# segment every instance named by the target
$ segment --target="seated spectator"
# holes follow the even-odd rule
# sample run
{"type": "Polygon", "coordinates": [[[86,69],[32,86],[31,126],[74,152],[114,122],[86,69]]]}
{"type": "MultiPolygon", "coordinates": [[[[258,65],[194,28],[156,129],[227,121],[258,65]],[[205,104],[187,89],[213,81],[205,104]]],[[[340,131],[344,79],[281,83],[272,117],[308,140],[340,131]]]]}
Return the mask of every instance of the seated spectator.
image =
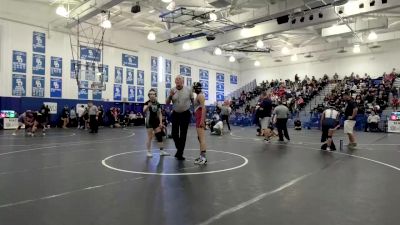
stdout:
{"type": "Polygon", "coordinates": [[[371,113],[368,118],[367,120],[368,124],[369,131],[379,131],[379,132],[381,131],[378,126],[379,120],[380,122],[380,117],[375,112],[371,112],[371,113]]]}
{"type": "Polygon", "coordinates": [[[300,120],[298,118],[296,121],[295,119],[294,125],[294,129],[297,130],[302,130],[302,125],[300,120]]]}

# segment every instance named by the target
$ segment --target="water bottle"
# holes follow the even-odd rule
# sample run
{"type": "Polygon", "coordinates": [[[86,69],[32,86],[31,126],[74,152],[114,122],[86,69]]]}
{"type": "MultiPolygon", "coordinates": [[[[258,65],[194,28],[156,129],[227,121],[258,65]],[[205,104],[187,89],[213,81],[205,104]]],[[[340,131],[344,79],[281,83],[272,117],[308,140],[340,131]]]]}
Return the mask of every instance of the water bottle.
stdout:
{"type": "Polygon", "coordinates": [[[344,140],[340,139],[340,151],[344,150],[343,149],[343,141],[344,140]]]}

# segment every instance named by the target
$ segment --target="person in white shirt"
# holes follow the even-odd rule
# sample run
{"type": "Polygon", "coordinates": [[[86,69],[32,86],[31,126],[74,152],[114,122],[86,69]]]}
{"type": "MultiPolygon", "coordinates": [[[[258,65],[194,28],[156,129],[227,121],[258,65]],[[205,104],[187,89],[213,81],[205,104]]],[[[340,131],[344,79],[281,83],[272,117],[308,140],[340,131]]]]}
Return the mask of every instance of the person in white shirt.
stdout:
{"type": "Polygon", "coordinates": [[[379,121],[380,123],[380,119],[379,115],[377,115],[373,110],[369,116],[368,115],[367,124],[370,132],[371,131],[380,131],[379,127],[378,126],[379,121]]]}
{"type": "Polygon", "coordinates": [[[223,123],[222,121],[218,121],[213,127],[213,132],[210,134],[215,135],[222,135],[223,127],[224,129],[223,123]]]}
{"type": "Polygon", "coordinates": [[[85,122],[83,116],[83,115],[85,111],[84,105],[81,105],[81,106],[77,108],[76,113],[78,117],[78,127],[76,128],[80,129],[84,129],[85,128],[84,124],[85,126],[85,122]]]}

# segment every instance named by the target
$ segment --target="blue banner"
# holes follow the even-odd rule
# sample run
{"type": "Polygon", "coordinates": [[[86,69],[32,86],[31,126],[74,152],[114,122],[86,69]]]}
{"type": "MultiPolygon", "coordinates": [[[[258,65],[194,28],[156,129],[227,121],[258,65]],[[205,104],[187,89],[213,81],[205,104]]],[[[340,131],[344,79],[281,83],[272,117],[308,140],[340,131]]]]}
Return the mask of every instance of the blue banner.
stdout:
{"type": "Polygon", "coordinates": [[[222,73],[216,73],[216,81],[219,82],[224,82],[224,74],[222,73]]]}
{"type": "Polygon", "coordinates": [[[137,93],[136,98],[137,96],[137,102],[144,102],[144,87],[137,87],[137,93]]]}
{"type": "Polygon", "coordinates": [[[33,40],[32,44],[33,48],[33,52],[40,53],[45,53],[46,42],[46,38],[45,33],[35,32],[33,32],[33,40]]]}
{"type": "Polygon", "coordinates": [[[209,88],[209,81],[207,80],[199,80],[199,81],[202,85],[203,90],[208,90],[209,88]]]}
{"type": "Polygon", "coordinates": [[[128,68],[126,68],[126,83],[129,84],[133,85],[134,83],[134,69],[128,68]]]}
{"type": "Polygon", "coordinates": [[[101,50],[97,48],[93,48],[85,46],[81,46],[80,49],[80,59],[85,60],[91,61],[95,61],[99,62],[101,59],[101,50]]]}
{"type": "Polygon", "coordinates": [[[122,65],[125,66],[129,67],[138,68],[138,57],[136,56],[126,54],[122,54],[122,65]]]}
{"type": "Polygon", "coordinates": [[[120,84],[114,84],[113,94],[115,102],[116,101],[121,101],[122,93],[122,85],[120,84]]]}
{"type": "Polygon", "coordinates": [[[50,97],[53,98],[61,98],[62,96],[62,78],[50,78],[50,97]]]}
{"type": "Polygon", "coordinates": [[[44,89],[45,85],[45,81],[44,77],[40,76],[32,76],[32,97],[44,97],[44,93],[45,91],[44,89]]]}
{"type": "Polygon", "coordinates": [[[133,102],[137,101],[136,100],[136,90],[135,86],[128,86],[128,101],[133,102]]]}
{"type": "Polygon", "coordinates": [[[88,99],[88,85],[89,87],[88,81],[80,81],[80,87],[78,87],[78,98],[81,99],[88,99]]]}
{"type": "MultiPolygon", "coordinates": [[[[81,75],[80,74],[81,66],[81,62],[77,60],[71,60],[70,63],[70,78],[75,79],[76,79],[77,74],[81,75]]],[[[81,79],[80,75],[78,79],[81,79]]]]}
{"type": "Polygon", "coordinates": [[[202,80],[208,80],[209,78],[209,74],[208,70],[199,69],[199,79],[202,80]]]}
{"type": "Polygon", "coordinates": [[[26,75],[18,74],[13,74],[12,77],[12,95],[15,96],[26,96],[26,75]]]}
{"type": "Polygon", "coordinates": [[[171,82],[172,76],[170,75],[166,75],[165,84],[166,84],[166,88],[171,88],[171,82]]]}
{"type": "Polygon", "coordinates": [[[157,72],[151,72],[151,87],[157,87],[158,81],[157,82],[158,76],[157,72]]]}
{"type": "Polygon", "coordinates": [[[14,49],[12,59],[12,68],[13,66],[12,72],[19,73],[26,73],[26,69],[27,59],[26,52],[19,51],[15,51],[14,49]]]}
{"type": "Polygon", "coordinates": [[[51,60],[50,71],[50,75],[56,77],[62,77],[62,58],[60,57],[53,57],[52,55],[51,60]]]}
{"type": "Polygon", "coordinates": [[[192,85],[192,78],[186,78],[186,86],[191,87],[192,85]]]}
{"type": "Polygon", "coordinates": [[[140,70],[137,70],[137,85],[144,86],[144,71],[140,70]]]}
{"type": "Polygon", "coordinates": [[[123,82],[123,68],[121,67],[117,67],[116,65],[115,70],[114,76],[115,75],[114,79],[114,83],[122,84],[123,82]]]}
{"type": "Polygon", "coordinates": [[[45,56],[40,54],[33,54],[32,64],[32,73],[36,75],[45,75],[45,56]]]}
{"type": "Polygon", "coordinates": [[[216,85],[216,91],[222,91],[223,93],[224,89],[224,83],[217,82],[216,85]]]}
{"type": "Polygon", "coordinates": [[[171,68],[172,65],[171,60],[166,60],[165,63],[165,73],[167,74],[171,74],[172,72],[172,66],[171,68]]]}
{"type": "Polygon", "coordinates": [[[151,71],[157,72],[158,70],[158,58],[156,57],[151,56],[151,71]]]}
{"type": "Polygon", "coordinates": [[[87,62],[86,61],[85,72],[85,80],[91,81],[95,81],[96,79],[95,73],[96,69],[96,67],[95,63],[87,62]]]}
{"type": "Polygon", "coordinates": [[[208,90],[203,90],[204,96],[205,96],[205,100],[208,100],[209,98],[209,94],[208,90]]]}
{"type": "Polygon", "coordinates": [[[216,92],[216,100],[219,101],[224,101],[224,92],[216,92]]]}
{"type": "Polygon", "coordinates": [[[101,68],[102,66],[103,80],[104,82],[108,82],[109,78],[109,66],[107,65],[100,65],[101,68]]]}
{"type": "Polygon", "coordinates": [[[191,76],[191,67],[182,65],[180,65],[180,75],[187,76],[191,76]]]}
{"type": "Polygon", "coordinates": [[[100,90],[92,90],[92,99],[95,100],[102,100],[102,91],[100,90]]]}
{"type": "Polygon", "coordinates": [[[230,83],[233,84],[237,84],[238,82],[238,76],[234,75],[230,75],[230,83]]]}

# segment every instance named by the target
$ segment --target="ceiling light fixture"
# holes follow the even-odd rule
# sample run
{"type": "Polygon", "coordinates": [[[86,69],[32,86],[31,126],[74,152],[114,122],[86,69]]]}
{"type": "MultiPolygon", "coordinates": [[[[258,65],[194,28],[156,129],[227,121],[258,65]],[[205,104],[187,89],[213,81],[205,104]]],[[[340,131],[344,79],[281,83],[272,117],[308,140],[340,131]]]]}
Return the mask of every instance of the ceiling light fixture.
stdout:
{"type": "Polygon", "coordinates": [[[260,67],[260,63],[257,59],[254,63],[254,66],[258,67],[259,65],[260,67]]]}
{"type": "Polygon", "coordinates": [[[371,31],[368,36],[368,40],[372,41],[377,39],[378,38],[377,34],[373,31],[371,31]]]}
{"type": "Polygon", "coordinates": [[[291,56],[291,61],[297,61],[298,59],[298,58],[297,54],[295,54],[291,56]]]}
{"type": "Polygon", "coordinates": [[[156,39],[155,33],[151,31],[150,31],[147,37],[147,39],[152,41],[156,39]]]}
{"type": "Polygon", "coordinates": [[[185,44],[184,42],[182,46],[183,50],[189,50],[190,48],[190,47],[189,43],[185,42],[185,44]]]}
{"type": "Polygon", "coordinates": [[[258,40],[256,44],[256,47],[259,48],[263,48],[264,46],[264,42],[262,40],[258,40]]]}
{"type": "Polygon", "coordinates": [[[217,55],[221,55],[222,54],[222,50],[218,47],[217,46],[214,50],[214,54],[217,55]]]}
{"type": "Polygon", "coordinates": [[[210,13],[209,16],[209,20],[212,21],[216,21],[218,18],[216,14],[214,13],[210,13]]]}
{"type": "Polygon", "coordinates": [[[63,5],[59,5],[56,10],[56,14],[63,17],[67,18],[69,16],[69,12],[67,10],[63,5]]]}
{"type": "Polygon", "coordinates": [[[360,45],[359,44],[355,44],[353,48],[353,53],[357,53],[356,54],[361,52],[360,45]]]}
{"type": "Polygon", "coordinates": [[[235,60],[236,60],[234,56],[230,56],[229,59],[230,62],[235,62],[235,60]]]}
{"type": "Polygon", "coordinates": [[[281,51],[283,55],[284,54],[286,55],[290,54],[290,50],[285,46],[286,47],[283,47],[281,51]]]}
{"type": "Polygon", "coordinates": [[[169,3],[173,0],[160,0],[165,3],[169,3]]]}
{"type": "Polygon", "coordinates": [[[154,13],[155,11],[156,10],[153,9],[149,10],[149,13],[154,13]]]}
{"type": "Polygon", "coordinates": [[[107,19],[105,19],[101,24],[100,26],[106,29],[110,29],[112,26],[111,21],[107,19]]]}

